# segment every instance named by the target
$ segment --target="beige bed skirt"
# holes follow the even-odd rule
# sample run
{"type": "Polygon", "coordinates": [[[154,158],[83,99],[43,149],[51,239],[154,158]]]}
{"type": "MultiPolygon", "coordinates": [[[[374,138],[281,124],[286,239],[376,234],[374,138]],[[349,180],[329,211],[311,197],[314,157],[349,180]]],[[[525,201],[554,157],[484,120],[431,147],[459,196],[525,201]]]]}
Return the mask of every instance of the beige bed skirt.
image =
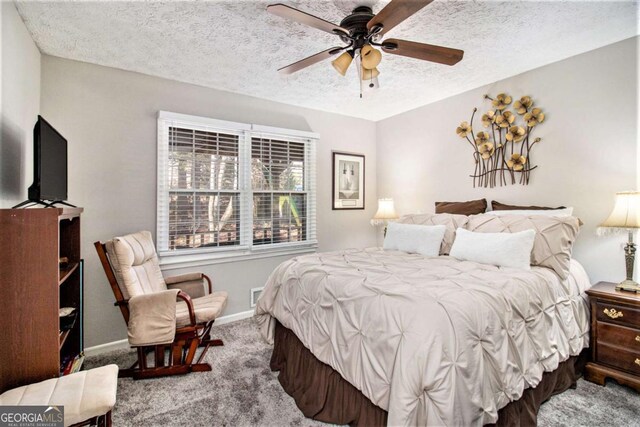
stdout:
{"type": "MultiPolygon", "coordinates": [[[[270,365],[272,371],[279,371],[278,378],[284,390],[295,399],[297,405],[306,417],[325,422],[344,425],[361,426],[386,426],[387,412],[375,405],[331,367],[319,361],[301,342],[293,332],[276,321],[274,348],[270,365]]],[[[535,389],[527,389],[519,400],[510,403],[499,411],[497,426],[536,426],[537,413],[541,404],[554,395],[575,387],[577,379],[581,376],[588,352],[586,348],[579,356],[575,356],[560,364],[556,371],[544,373],[541,381],[535,389]]]]}

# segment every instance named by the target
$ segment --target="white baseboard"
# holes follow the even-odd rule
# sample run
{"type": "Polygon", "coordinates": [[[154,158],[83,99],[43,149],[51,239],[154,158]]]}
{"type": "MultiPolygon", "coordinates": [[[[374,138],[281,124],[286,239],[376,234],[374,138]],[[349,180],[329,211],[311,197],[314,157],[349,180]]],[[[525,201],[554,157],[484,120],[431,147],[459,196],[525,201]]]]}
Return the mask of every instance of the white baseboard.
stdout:
{"type": "Polygon", "coordinates": [[[241,312],[220,317],[215,321],[214,326],[221,325],[253,317],[254,313],[254,310],[249,310],[247,311],[241,312]]]}
{"type": "Polygon", "coordinates": [[[85,348],[84,352],[86,357],[94,356],[106,353],[117,350],[129,348],[129,344],[127,339],[122,339],[124,340],[120,340],[107,343],[85,348]]]}
{"type": "MultiPolygon", "coordinates": [[[[85,348],[84,352],[86,357],[95,356],[117,350],[130,348],[127,338],[122,340],[120,340],[85,348]]],[[[247,311],[241,312],[220,317],[215,321],[214,326],[226,324],[252,317],[254,314],[254,310],[249,310],[247,311]]]]}

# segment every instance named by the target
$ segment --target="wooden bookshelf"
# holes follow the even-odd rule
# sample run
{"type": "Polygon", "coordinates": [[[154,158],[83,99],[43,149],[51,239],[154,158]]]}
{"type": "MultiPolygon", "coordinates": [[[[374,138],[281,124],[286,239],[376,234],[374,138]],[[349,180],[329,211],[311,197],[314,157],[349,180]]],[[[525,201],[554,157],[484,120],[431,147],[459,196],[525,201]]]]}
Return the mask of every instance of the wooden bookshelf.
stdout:
{"type": "Polygon", "coordinates": [[[59,349],[61,349],[66,341],[66,340],[70,333],[70,330],[64,330],[66,331],[61,331],[59,332],[60,336],[60,342],[59,349]]]}
{"type": "Polygon", "coordinates": [[[79,266],[79,263],[73,263],[68,266],[68,267],[64,268],[60,268],[59,277],[60,277],[59,281],[59,285],[63,284],[66,280],[66,279],[72,275],[79,266]]]}
{"type": "Polygon", "coordinates": [[[80,218],[83,208],[34,208],[30,209],[0,209],[0,276],[2,280],[0,290],[3,312],[0,321],[4,339],[0,352],[0,393],[8,389],[59,376],[66,362],[81,357],[83,350],[82,326],[83,322],[83,268],[80,249],[80,218]],[[75,318],[69,329],[62,331],[60,325],[59,310],[63,307],[75,307],[75,318]],[[59,267],[60,257],[67,257],[70,263],[64,268],[59,267]]]}

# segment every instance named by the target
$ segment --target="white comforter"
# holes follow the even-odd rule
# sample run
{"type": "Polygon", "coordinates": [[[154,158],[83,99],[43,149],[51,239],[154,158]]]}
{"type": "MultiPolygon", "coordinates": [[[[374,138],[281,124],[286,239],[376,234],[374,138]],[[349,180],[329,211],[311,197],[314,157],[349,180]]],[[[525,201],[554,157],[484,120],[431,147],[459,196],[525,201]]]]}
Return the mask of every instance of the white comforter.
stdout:
{"type": "Polygon", "coordinates": [[[294,258],[281,264],[271,275],[257,305],[256,312],[262,335],[272,344],[276,319],[292,331],[319,360],[331,366],[375,404],[389,412],[388,425],[481,425],[497,421],[497,411],[511,401],[520,398],[525,388],[537,386],[544,371],[552,371],[562,362],[588,345],[589,311],[584,290],[590,286],[585,270],[573,260],[570,277],[563,282],[550,269],[534,267],[529,271],[498,267],[458,260],[445,256],[430,258],[412,254],[367,249],[313,254],[294,258]]]}

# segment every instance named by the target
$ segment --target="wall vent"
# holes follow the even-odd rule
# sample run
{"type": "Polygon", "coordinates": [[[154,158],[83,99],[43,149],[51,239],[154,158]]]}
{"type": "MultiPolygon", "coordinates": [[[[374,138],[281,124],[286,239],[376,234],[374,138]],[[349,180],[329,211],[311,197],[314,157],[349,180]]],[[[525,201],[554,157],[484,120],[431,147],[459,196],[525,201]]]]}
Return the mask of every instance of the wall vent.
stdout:
{"type": "Polygon", "coordinates": [[[260,296],[264,288],[265,287],[259,287],[257,288],[253,288],[250,290],[251,298],[251,308],[255,307],[260,296]]]}

